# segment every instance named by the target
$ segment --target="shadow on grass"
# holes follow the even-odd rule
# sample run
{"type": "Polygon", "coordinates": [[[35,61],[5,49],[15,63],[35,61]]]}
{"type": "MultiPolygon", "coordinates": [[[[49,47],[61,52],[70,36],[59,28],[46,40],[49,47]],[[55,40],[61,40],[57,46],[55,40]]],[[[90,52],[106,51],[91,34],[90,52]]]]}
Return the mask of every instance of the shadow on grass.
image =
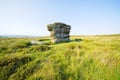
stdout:
{"type": "MultiPolygon", "coordinates": [[[[65,43],[78,42],[80,42],[84,40],[82,39],[76,38],[76,39],[68,41],[64,41],[55,43],[52,43],[50,39],[41,39],[37,41],[39,41],[43,44],[40,45],[52,45],[65,43]]],[[[33,44],[32,43],[32,45],[33,45],[33,44]]],[[[35,45],[36,45],[36,44],[35,43],[35,45]]],[[[38,44],[37,43],[37,45],[38,45],[38,44]]]]}
{"type": "Polygon", "coordinates": [[[75,40],[66,41],[55,43],[56,44],[68,43],[75,42],[80,42],[84,40],[82,39],[73,39],[75,40]]]}

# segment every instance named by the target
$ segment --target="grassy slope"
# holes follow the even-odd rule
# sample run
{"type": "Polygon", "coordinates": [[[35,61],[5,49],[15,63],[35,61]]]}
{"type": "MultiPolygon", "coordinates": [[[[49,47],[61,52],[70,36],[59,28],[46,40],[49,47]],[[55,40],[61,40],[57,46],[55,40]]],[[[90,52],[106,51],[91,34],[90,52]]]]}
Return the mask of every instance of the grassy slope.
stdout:
{"type": "MultiPolygon", "coordinates": [[[[71,37],[72,41],[68,43],[63,43],[52,45],[34,45],[32,46],[29,44],[30,38],[24,39],[14,39],[0,38],[0,80],[7,80],[5,79],[12,80],[26,80],[24,79],[31,80],[120,80],[120,35],[113,35],[111,36],[73,36],[71,37]],[[79,42],[74,41],[75,38],[80,38],[84,40],[79,42]]],[[[40,40],[40,38],[39,38],[35,38],[33,39],[40,40]]]]}

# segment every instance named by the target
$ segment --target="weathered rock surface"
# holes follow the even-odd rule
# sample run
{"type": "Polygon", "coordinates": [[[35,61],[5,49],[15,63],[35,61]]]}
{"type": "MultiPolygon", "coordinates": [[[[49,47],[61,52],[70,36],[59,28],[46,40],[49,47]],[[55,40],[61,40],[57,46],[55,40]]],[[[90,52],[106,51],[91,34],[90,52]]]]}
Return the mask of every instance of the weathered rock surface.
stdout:
{"type": "Polygon", "coordinates": [[[44,44],[46,43],[34,40],[32,40],[29,42],[33,45],[38,44],[44,44]]]}
{"type": "Polygon", "coordinates": [[[49,32],[50,30],[51,42],[55,43],[67,41],[71,41],[70,40],[69,36],[71,35],[69,35],[71,27],[70,25],[67,25],[63,23],[56,23],[52,24],[48,24],[47,27],[49,32]]]}

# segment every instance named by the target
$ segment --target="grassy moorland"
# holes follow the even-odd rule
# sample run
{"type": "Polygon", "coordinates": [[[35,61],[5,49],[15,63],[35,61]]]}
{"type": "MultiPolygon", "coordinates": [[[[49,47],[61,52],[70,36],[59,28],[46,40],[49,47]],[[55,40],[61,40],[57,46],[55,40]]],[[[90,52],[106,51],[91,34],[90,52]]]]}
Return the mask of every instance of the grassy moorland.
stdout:
{"type": "MultiPolygon", "coordinates": [[[[120,80],[120,35],[104,35],[100,36],[73,36],[71,37],[71,41],[66,43],[53,44],[49,43],[44,45],[32,45],[28,42],[31,40],[46,40],[48,39],[40,38],[0,38],[0,80],[120,80]],[[83,39],[80,42],[79,39],[83,39]]],[[[48,42],[50,41],[45,41],[48,42]]]]}

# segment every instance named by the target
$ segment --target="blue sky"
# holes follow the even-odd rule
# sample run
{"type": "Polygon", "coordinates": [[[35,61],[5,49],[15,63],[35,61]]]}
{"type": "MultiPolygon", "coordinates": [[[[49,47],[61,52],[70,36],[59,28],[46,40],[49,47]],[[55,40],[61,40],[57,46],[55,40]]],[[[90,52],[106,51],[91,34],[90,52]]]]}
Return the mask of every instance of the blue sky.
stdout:
{"type": "Polygon", "coordinates": [[[72,29],[71,30],[71,35],[87,35],[106,34],[111,34],[120,33],[120,0],[0,0],[0,35],[33,35],[44,36],[49,35],[49,32],[47,30],[46,25],[49,24],[56,22],[62,22],[71,25],[72,29]]]}

